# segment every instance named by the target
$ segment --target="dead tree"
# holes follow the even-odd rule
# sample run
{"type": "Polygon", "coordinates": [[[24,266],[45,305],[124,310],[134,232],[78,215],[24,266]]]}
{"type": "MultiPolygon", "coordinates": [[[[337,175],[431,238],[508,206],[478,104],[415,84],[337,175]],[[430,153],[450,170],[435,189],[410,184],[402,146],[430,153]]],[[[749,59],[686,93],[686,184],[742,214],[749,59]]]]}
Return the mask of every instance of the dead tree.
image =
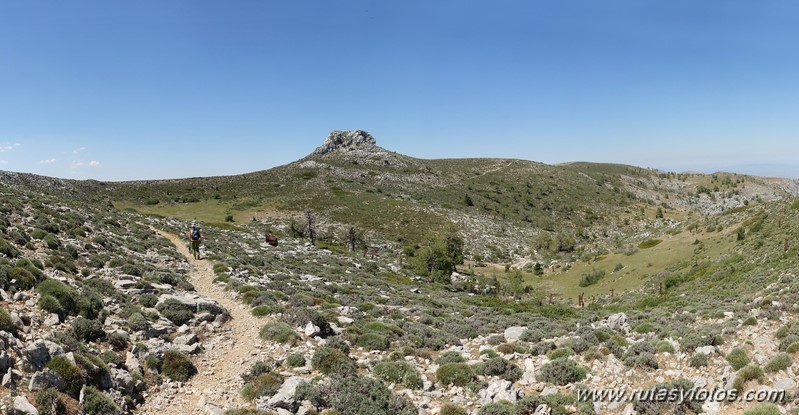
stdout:
{"type": "Polygon", "coordinates": [[[350,252],[355,252],[356,248],[356,241],[357,237],[355,228],[354,227],[350,227],[348,231],[347,240],[347,247],[350,252]]]}
{"type": "Polygon", "coordinates": [[[306,219],[306,228],[308,237],[311,245],[315,246],[316,238],[316,233],[315,224],[314,218],[311,211],[307,210],[305,213],[306,219]]]}

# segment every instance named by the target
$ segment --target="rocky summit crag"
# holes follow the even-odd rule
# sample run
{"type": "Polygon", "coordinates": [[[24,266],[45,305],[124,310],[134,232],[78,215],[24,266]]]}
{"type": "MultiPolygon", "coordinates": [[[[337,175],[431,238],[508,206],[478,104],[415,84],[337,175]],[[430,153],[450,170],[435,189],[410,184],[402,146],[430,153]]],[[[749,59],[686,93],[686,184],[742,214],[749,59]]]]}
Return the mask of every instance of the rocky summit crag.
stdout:
{"type": "Polygon", "coordinates": [[[368,149],[376,147],[376,141],[374,137],[366,131],[360,130],[342,131],[336,130],[331,132],[325,142],[313,152],[313,154],[322,155],[332,152],[350,151],[357,150],[368,149]]]}

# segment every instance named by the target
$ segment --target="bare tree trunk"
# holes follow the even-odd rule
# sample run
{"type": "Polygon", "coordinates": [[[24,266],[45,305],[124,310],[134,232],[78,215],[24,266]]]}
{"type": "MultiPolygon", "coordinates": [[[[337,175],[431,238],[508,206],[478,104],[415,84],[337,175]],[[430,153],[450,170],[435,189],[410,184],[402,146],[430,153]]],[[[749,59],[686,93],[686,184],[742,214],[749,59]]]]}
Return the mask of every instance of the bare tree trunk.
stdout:
{"type": "Polygon", "coordinates": [[[307,210],[305,213],[306,217],[306,225],[308,233],[309,240],[311,244],[315,246],[316,238],[316,231],[314,225],[314,219],[311,211],[307,210]]]}
{"type": "Polygon", "coordinates": [[[350,227],[348,231],[348,238],[347,243],[348,249],[349,251],[354,253],[356,249],[356,231],[354,227],[350,227]]]}

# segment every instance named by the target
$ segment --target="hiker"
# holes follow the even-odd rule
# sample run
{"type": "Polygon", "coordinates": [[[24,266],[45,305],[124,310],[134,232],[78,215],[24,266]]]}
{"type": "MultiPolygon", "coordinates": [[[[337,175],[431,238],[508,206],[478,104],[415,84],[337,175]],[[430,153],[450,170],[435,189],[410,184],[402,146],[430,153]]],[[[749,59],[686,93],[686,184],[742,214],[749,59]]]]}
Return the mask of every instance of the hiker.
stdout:
{"type": "Polygon", "coordinates": [[[193,221],[189,232],[190,250],[196,260],[200,260],[200,246],[202,239],[201,230],[200,226],[193,221]]]}

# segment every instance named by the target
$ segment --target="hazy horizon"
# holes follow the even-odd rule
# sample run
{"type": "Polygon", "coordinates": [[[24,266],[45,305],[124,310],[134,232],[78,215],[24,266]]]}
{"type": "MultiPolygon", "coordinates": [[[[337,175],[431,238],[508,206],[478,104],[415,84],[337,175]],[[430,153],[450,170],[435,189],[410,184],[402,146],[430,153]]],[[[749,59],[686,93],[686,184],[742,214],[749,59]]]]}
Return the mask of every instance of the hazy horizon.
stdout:
{"type": "Polygon", "coordinates": [[[763,4],[729,1],[648,3],[620,0],[597,3],[411,1],[283,2],[239,1],[225,4],[192,1],[116,3],[80,0],[73,2],[4,2],[0,11],[0,170],[32,173],[54,177],[111,181],[163,179],[241,174],[270,168],[302,158],[323,142],[330,130],[363,129],[373,134],[382,148],[419,158],[516,158],[552,164],[579,160],[633,165],[669,171],[732,172],[787,178],[799,178],[799,127],[795,115],[799,110],[799,54],[795,42],[799,29],[791,20],[799,5],[785,0],[763,4]]]}

